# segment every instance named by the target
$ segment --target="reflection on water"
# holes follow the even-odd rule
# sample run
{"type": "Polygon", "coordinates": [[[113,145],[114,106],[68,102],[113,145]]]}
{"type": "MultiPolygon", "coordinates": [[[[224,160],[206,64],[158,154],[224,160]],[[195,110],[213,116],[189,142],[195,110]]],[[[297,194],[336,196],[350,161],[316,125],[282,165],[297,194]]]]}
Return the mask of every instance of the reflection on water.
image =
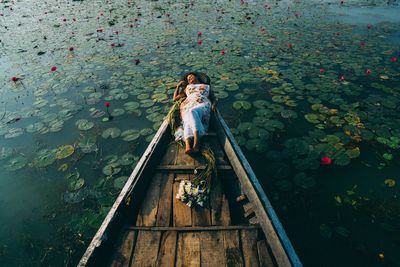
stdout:
{"type": "Polygon", "coordinates": [[[211,76],[220,109],[263,184],[289,236],[305,266],[360,266],[396,265],[399,261],[398,244],[400,204],[398,198],[398,172],[400,140],[399,95],[399,7],[363,7],[294,1],[215,1],[211,6],[209,1],[183,2],[154,1],[134,2],[118,1],[101,3],[92,1],[16,3],[4,1],[0,3],[0,121],[0,186],[0,266],[75,265],[115,199],[119,191],[168,111],[174,86],[181,75],[188,70],[202,70],[211,76]]]}

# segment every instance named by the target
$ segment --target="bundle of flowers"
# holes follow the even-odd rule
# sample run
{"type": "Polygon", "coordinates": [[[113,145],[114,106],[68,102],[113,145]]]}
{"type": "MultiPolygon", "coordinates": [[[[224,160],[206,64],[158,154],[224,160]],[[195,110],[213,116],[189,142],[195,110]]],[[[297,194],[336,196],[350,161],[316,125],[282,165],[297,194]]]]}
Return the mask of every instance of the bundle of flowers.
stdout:
{"type": "Polygon", "coordinates": [[[206,190],[202,189],[202,185],[197,185],[187,180],[182,180],[179,186],[179,189],[176,198],[181,200],[183,202],[190,207],[194,206],[192,205],[197,205],[202,207],[204,206],[204,202],[208,199],[208,193],[206,190]]]}
{"type": "Polygon", "coordinates": [[[180,200],[190,207],[197,205],[203,207],[205,202],[208,198],[209,193],[211,189],[212,176],[216,174],[216,164],[214,155],[210,147],[205,149],[201,150],[201,155],[205,158],[207,163],[206,168],[197,175],[197,171],[195,170],[196,177],[192,181],[186,180],[181,181],[178,192],[176,198],[180,200]]]}

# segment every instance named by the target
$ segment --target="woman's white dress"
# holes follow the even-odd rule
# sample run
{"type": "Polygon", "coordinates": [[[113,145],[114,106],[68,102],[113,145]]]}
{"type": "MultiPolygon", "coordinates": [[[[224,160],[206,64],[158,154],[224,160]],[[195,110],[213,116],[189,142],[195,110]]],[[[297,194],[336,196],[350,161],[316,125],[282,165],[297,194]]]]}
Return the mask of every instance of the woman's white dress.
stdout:
{"type": "Polygon", "coordinates": [[[209,124],[210,115],[211,107],[211,103],[209,99],[210,90],[210,86],[206,84],[190,84],[185,88],[185,92],[187,97],[182,103],[180,107],[181,114],[183,125],[183,136],[184,140],[193,137],[195,131],[197,131],[199,136],[200,137],[206,134],[208,130],[209,124]]]}

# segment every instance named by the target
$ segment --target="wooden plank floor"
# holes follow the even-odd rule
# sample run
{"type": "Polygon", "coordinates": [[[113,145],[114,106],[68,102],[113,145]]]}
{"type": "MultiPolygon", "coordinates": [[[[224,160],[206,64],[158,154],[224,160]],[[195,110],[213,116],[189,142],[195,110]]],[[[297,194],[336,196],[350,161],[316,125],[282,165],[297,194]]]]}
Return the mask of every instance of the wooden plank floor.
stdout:
{"type": "MultiPolygon", "coordinates": [[[[231,212],[245,212],[245,210],[231,211],[229,201],[237,201],[228,198],[224,189],[224,180],[218,176],[214,178],[209,200],[204,207],[191,208],[175,198],[181,179],[193,179],[194,174],[155,171],[135,221],[123,231],[113,259],[112,266],[224,266],[275,266],[263,233],[257,226],[241,225],[232,226],[231,212]],[[191,230],[191,226],[197,228],[191,230]]],[[[191,166],[193,170],[197,167],[206,164],[200,155],[192,157],[184,153],[184,149],[175,143],[171,143],[161,161],[161,165],[191,166]]],[[[211,136],[203,142],[212,145],[212,149],[216,157],[218,165],[229,165],[224,153],[219,145],[215,136],[211,136]]],[[[229,179],[228,183],[237,182],[237,179],[229,179]]]]}

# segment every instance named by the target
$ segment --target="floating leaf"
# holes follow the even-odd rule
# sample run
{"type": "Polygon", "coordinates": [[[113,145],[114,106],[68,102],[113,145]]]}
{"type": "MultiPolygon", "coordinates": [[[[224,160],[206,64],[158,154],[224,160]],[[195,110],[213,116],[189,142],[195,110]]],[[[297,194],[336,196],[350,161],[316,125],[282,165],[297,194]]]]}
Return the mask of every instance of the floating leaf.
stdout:
{"type": "Polygon", "coordinates": [[[121,170],[122,169],[118,167],[119,165],[115,163],[111,163],[113,164],[106,165],[103,169],[103,174],[108,175],[106,176],[111,176],[116,174],[120,172],[121,170]]]}
{"type": "Polygon", "coordinates": [[[72,145],[64,145],[59,147],[58,146],[56,153],[56,158],[59,159],[63,159],[68,157],[73,154],[75,149],[74,148],[72,145]]]}
{"type": "Polygon", "coordinates": [[[308,113],[310,114],[307,114],[305,115],[305,119],[310,122],[315,124],[318,123],[319,123],[319,118],[318,114],[308,113]]]}
{"type": "Polygon", "coordinates": [[[384,153],[383,156],[384,159],[389,161],[392,160],[393,160],[393,155],[390,153],[384,153]]]}
{"type": "Polygon", "coordinates": [[[64,172],[68,169],[68,165],[69,164],[65,163],[61,165],[60,165],[58,169],[58,171],[60,171],[64,172]]]}
{"type": "Polygon", "coordinates": [[[334,197],[336,202],[339,204],[343,203],[342,202],[342,198],[338,195],[334,197]]]}
{"type": "Polygon", "coordinates": [[[85,119],[81,119],[77,121],[75,122],[77,123],[75,123],[78,128],[78,129],[86,131],[87,130],[91,129],[94,125],[94,123],[85,119]]]}
{"type": "Polygon", "coordinates": [[[241,101],[235,101],[233,104],[233,108],[237,110],[243,109],[245,110],[249,110],[251,107],[251,103],[247,101],[243,101],[245,100],[241,101]]]}
{"type": "Polygon", "coordinates": [[[347,156],[351,159],[355,159],[355,158],[359,157],[360,153],[360,149],[357,147],[346,151],[347,156]]]}
{"type": "Polygon", "coordinates": [[[54,149],[50,150],[51,149],[44,149],[40,151],[39,151],[33,161],[33,165],[39,168],[43,168],[48,166],[52,164],[56,159],[56,151],[58,150],[54,149]]]}
{"type": "Polygon", "coordinates": [[[114,181],[114,188],[117,189],[122,189],[124,186],[129,177],[127,176],[121,176],[117,178],[114,181]]]}
{"type": "Polygon", "coordinates": [[[80,140],[79,141],[78,145],[81,149],[83,153],[89,153],[94,152],[98,150],[96,143],[96,136],[87,136],[89,137],[84,137],[80,140]]]}
{"type": "Polygon", "coordinates": [[[106,139],[111,137],[113,139],[119,137],[121,133],[121,130],[117,128],[109,128],[105,130],[104,130],[102,134],[102,136],[105,140],[106,139]]]}
{"type": "Polygon", "coordinates": [[[13,149],[8,147],[1,147],[0,150],[0,160],[6,159],[7,158],[11,156],[13,152],[13,149]]]}
{"type": "Polygon", "coordinates": [[[129,129],[131,130],[127,130],[121,133],[121,136],[124,141],[132,141],[137,140],[140,136],[140,132],[138,130],[134,129],[129,129]]]}
{"type": "Polygon", "coordinates": [[[385,185],[389,187],[393,187],[397,184],[396,183],[394,179],[386,179],[384,182],[385,185]]]}
{"type": "Polygon", "coordinates": [[[17,156],[17,157],[11,159],[5,167],[5,169],[11,171],[15,171],[20,169],[24,167],[27,163],[27,159],[25,157],[21,156],[17,156]]]}
{"type": "Polygon", "coordinates": [[[76,191],[80,189],[84,186],[85,182],[86,181],[82,178],[77,178],[79,179],[74,179],[69,182],[68,186],[68,190],[71,191],[76,191]]]}

